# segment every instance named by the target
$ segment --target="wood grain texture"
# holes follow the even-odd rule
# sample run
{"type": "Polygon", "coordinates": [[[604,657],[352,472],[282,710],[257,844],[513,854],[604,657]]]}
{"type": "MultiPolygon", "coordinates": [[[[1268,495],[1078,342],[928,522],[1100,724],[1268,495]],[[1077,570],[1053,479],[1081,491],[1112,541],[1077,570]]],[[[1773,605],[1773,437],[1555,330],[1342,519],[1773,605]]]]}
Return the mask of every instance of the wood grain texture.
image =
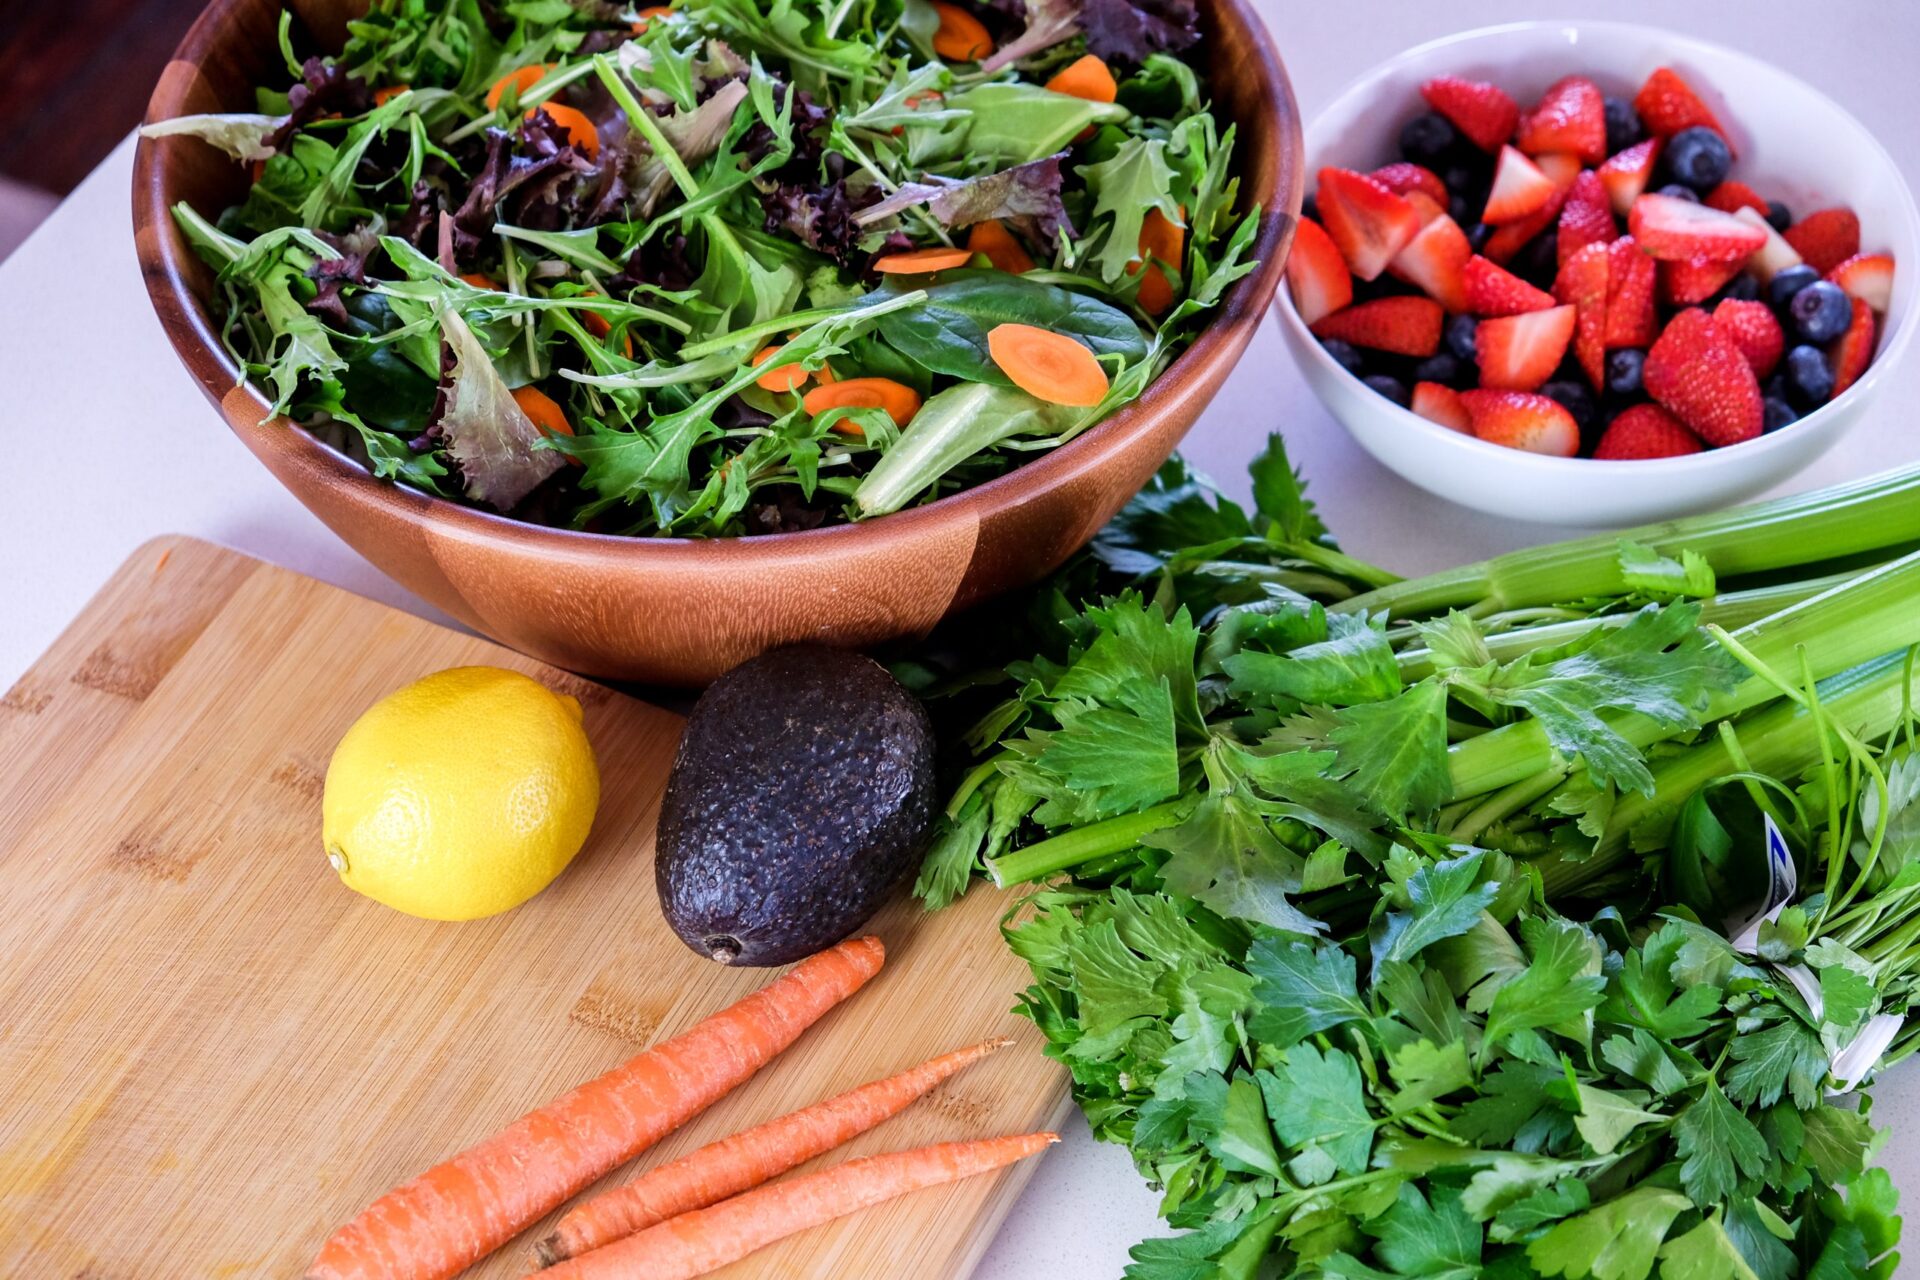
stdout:
{"type": "MultiPolygon", "coordinates": [[[[1262,21],[1247,0],[1200,0],[1207,59],[1216,109],[1237,127],[1241,200],[1262,208],[1256,270],[1232,286],[1202,336],[1141,397],[1074,441],[986,484],[937,502],[857,525],[724,541],[614,537],[528,525],[376,480],[351,460],[267,412],[267,399],[244,385],[214,333],[209,313],[210,277],[173,225],[169,210],[180,200],[212,216],[242,195],[243,168],[193,138],[142,140],[136,156],[133,199],[137,247],[150,298],[176,351],[236,434],[295,496],[365,557],[432,604],[506,644],[561,667],[601,676],[661,684],[699,685],[768,647],[796,640],[862,646],[927,632],[943,615],[1044,576],[1087,540],[1155,471],[1209,403],[1251,338],[1278,284],[1301,202],[1303,176],[1299,120],[1289,83],[1262,21]]],[[[205,111],[250,109],[256,81],[284,79],[273,28],[282,0],[213,0],[164,72],[148,109],[152,120],[205,111]]],[[[317,47],[330,47],[355,0],[305,0],[293,6],[317,47]]]]}
{"type": "MultiPolygon", "coordinates": [[[[726,971],[683,948],[661,921],[653,889],[652,829],[679,718],[505,650],[204,543],[174,538],[142,548],[0,704],[0,751],[17,766],[0,778],[0,1153],[0,1275],[121,1280],[297,1275],[329,1230],[382,1192],[532,1108],[763,984],[770,971],[726,971]],[[522,908],[489,920],[449,925],[405,918],[342,889],[318,849],[320,791],[330,747],[366,704],[420,674],[465,662],[507,665],[582,697],[603,773],[603,806],[587,848],[558,882],[522,908]]],[[[934,918],[899,900],[874,923],[890,950],[883,974],[753,1080],[608,1183],[741,1128],[989,1034],[1013,1034],[1019,1041],[822,1163],[937,1141],[1047,1127],[1066,1107],[1064,1074],[1039,1053],[1036,1030],[1008,1012],[1025,973],[996,935],[1004,897],[983,890],[934,918]]],[[[963,1278],[1033,1165],[916,1195],[771,1248],[720,1275],[801,1280],[897,1276],[909,1250],[915,1277],[963,1278]]],[[[519,1243],[470,1274],[518,1277],[527,1265],[519,1243]]]]}

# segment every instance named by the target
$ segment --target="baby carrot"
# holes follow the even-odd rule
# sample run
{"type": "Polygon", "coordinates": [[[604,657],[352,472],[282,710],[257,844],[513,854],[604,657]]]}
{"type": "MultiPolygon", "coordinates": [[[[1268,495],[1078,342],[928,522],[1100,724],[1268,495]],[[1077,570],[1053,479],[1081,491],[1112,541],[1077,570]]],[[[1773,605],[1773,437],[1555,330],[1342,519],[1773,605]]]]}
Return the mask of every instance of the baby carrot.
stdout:
{"type": "Polygon", "coordinates": [[[700,1149],[676,1161],[650,1171],[625,1186],[588,1201],[567,1213],[535,1251],[540,1266],[547,1266],[590,1251],[678,1215],[712,1205],[769,1180],[883,1122],[963,1068],[1012,1042],[999,1037],[935,1058],[898,1075],[875,1081],[700,1149]]]}
{"type": "Polygon", "coordinates": [[[959,248],[931,247],[892,253],[875,258],[871,265],[874,271],[884,274],[925,274],[965,265],[972,256],[970,250],[959,248]]]}
{"type": "Polygon", "coordinates": [[[987,335],[989,355],[1018,388],[1047,403],[1087,408],[1099,404],[1109,389],[1109,378],[1090,349],[1068,335],[1024,324],[1006,323],[994,327],[987,335]]]}
{"type": "MultiPolygon", "coordinates": [[[[834,408],[883,408],[898,426],[904,427],[918,412],[922,402],[919,394],[912,387],[884,377],[856,377],[822,384],[807,392],[802,401],[803,407],[810,415],[818,415],[834,408]]],[[[832,428],[842,434],[858,436],[865,434],[857,424],[842,420],[832,428]]]]}
{"type": "Polygon", "coordinates": [[[1013,274],[1020,274],[1033,269],[1035,264],[1025,249],[998,219],[990,219],[973,225],[970,230],[966,249],[971,254],[985,254],[996,269],[1013,274]]]}
{"type": "Polygon", "coordinates": [[[995,45],[986,27],[973,15],[957,5],[935,0],[933,7],[938,16],[938,27],[932,39],[932,45],[936,54],[945,60],[959,62],[979,61],[992,53],[995,45]]]}
{"type": "Polygon", "coordinates": [[[826,1170],[759,1187],[713,1206],[686,1213],[607,1246],[559,1264],[544,1275],[550,1280],[690,1280],[729,1264],[786,1237],[900,1195],[1000,1168],[1043,1150],[1059,1138],[1044,1132],[972,1142],[957,1142],[849,1161],[826,1170]]]}
{"type": "Polygon", "coordinates": [[[1094,54],[1086,54],[1057,73],[1043,86],[1049,91],[1102,103],[1113,103],[1117,96],[1117,83],[1106,63],[1094,54]]]}
{"type": "Polygon", "coordinates": [[[574,1193],[653,1144],[743,1082],[823,1015],[877,973],[885,956],[879,939],[868,936],[817,953],[763,989],[522,1118],[489,1138],[382,1197],[329,1238],[305,1273],[307,1280],[446,1280],[491,1253],[574,1193]]]}

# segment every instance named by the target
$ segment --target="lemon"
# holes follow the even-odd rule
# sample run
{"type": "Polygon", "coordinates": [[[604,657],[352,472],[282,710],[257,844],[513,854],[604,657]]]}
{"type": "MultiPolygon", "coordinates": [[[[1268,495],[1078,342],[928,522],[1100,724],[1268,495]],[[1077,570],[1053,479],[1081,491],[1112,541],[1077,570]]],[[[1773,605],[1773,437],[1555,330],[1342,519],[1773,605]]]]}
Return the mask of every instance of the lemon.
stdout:
{"type": "Polygon", "coordinates": [[[578,702],[516,672],[490,667],[461,667],[430,675],[386,696],[361,715],[337,745],[327,770],[323,799],[323,841],[329,861],[346,887],[397,910],[428,919],[465,921],[516,907],[544,888],[567,866],[587,838],[599,801],[599,775],[578,702]]]}

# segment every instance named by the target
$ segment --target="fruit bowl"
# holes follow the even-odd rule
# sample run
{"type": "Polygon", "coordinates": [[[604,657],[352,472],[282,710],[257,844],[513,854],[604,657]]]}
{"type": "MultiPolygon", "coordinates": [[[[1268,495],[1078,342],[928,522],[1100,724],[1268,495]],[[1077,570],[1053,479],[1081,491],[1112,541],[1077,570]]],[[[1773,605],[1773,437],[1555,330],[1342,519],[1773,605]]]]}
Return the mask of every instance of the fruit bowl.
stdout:
{"type": "Polygon", "coordinates": [[[1787,426],[1741,443],[1681,457],[1615,461],[1546,456],[1498,445],[1431,422],[1375,392],[1320,346],[1284,289],[1277,304],[1282,332],[1310,386],[1334,416],[1372,456],[1409,481],[1460,504],[1503,516],[1585,527],[1619,526],[1719,507],[1791,479],[1858,423],[1883,383],[1882,372],[1904,356],[1914,325],[1916,275],[1920,275],[1920,212],[1888,153],[1861,124],[1825,95],[1776,67],[1744,54],[1651,27],[1617,23],[1542,21],[1483,28],[1412,48],[1366,73],[1316,116],[1306,130],[1307,172],[1331,165],[1366,172],[1398,158],[1395,141],[1402,124],[1427,110],[1418,87],[1433,76],[1450,75],[1498,83],[1526,106],[1563,75],[1590,76],[1606,94],[1629,97],[1656,67],[1674,67],[1694,86],[1726,127],[1739,162],[1734,175],[1801,211],[1844,203],[1859,213],[1863,245],[1890,254],[1899,265],[1872,363],[1850,388],[1787,426]]]}

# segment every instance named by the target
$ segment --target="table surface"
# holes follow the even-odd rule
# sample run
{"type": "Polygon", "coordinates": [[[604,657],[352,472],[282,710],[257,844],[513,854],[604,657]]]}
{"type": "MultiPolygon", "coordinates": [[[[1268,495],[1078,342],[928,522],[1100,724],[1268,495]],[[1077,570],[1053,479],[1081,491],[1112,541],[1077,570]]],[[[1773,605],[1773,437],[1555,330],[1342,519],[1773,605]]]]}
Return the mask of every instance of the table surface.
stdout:
{"type": "MultiPolygon", "coordinates": [[[[0,689],[14,681],[136,545],[164,531],[195,534],[432,618],[439,615],[373,569],[287,495],[228,432],[173,356],[146,299],[134,258],[129,213],[131,142],[122,145],[0,269],[0,382],[15,405],[1,430],[12,441],[0,517],[0,689]]],[[[1425,571],[1564,536],[1569,530],[1489,519],[1425,494],[1379,467],[1347,438],[1306,389],[1270,320],[1185,444],[1188,457],[1244,498],[1244,465],[1269,430],[1283,429],[1327,521],[1354,553],[1404,572],[1425,571]]],[[[1830,94],[1877,133],[1907,174],[1920,174],[1919,6],[1860,0],[1809,7],[1797,0],[1714,0],[1681,6],[1654,0],[1612,0],[1592,16],[1656,22],[1772,59],[1830,94]]],[[[979,1280],[1097,1280],[1119,1275],[1131,1243],[1165,1229],[1154,1220],[1155,1200],[1120,1148],[1097,1146],[1077,1120],[1016,1207],[977,1273],[979,1280]]],[[[1257,0],[1268,17],[1307,117],[1374,62],[1464,24],[1535,17],[1520,0],[1486,0],[1468,9],[1402,0],[1362,0],[1359,23],[1307,19],[1310,9],[1257,0]]],[[[1920,401],[1920,364],[1912,362],[1889,377],[1872,416],[1832,453],[1787,487],[1805,490],[1920,458],[1920,439],[1908,407],[1920,401]]],[[[1878,1086],[1875,1119],[1906,1135],[1920,1127],[1920,1073],[1909,1065],[1878,1086]]],[[[1904,1191],[1920,1193],[1920,1143],[1895,1140],[1884,1157],[1904,1191]]]]}

